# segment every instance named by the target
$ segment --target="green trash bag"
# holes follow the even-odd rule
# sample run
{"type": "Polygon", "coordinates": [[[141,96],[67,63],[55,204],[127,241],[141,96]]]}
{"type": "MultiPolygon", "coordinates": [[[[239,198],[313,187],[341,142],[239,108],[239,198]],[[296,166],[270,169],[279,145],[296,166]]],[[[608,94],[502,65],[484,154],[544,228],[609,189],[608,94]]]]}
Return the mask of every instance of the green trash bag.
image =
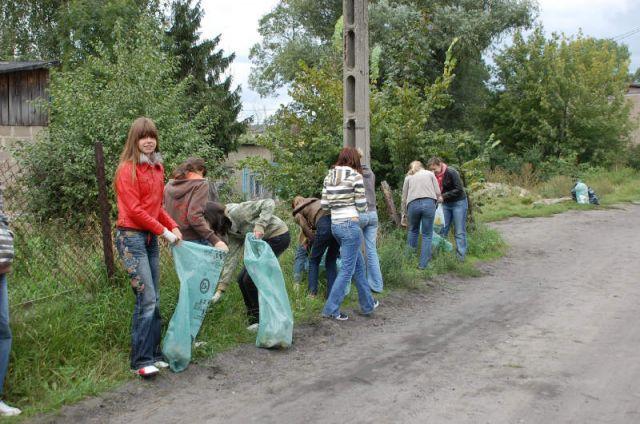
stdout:
{"type": "Polygon", "coordinates": [[[172,371],[180,372],[186,369],[191,359],[192,345],[198,333],[211,299],[215,292],[226,255],[224,251],[211,247],[183,240],[179,245],[171,247],[176,269],[180,282],[179,299],[163,341],[162,349],[164,357],[168,362],[172,371]]]}
{"type": "Polygon", "coordinates": [[[450,242],[445,238],[444,238],[439,234],[434,231],[432,235],[432,248],[440,248],[444,250],[446,252],[450,252],[453,250],[453,246],[451,242],[450,242]]]}
{"type": "Polygon", "coordinates": [[[256,239],[252,233],[247,233],[244,248],[244,264],[259,293],[259,324],[256,342],[256,347],[271,348],[277,347],[286,348],[292,344],[293,328],[293,317],[283,275],[277,258],[270,247],[264,240],[256,239]]]}

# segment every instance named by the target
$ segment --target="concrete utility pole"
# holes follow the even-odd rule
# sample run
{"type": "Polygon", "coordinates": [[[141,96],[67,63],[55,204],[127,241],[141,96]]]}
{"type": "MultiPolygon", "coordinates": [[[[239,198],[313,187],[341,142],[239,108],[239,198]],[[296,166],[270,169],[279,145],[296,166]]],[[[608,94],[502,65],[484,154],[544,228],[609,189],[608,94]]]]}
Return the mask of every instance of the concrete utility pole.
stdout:
{"type": "Polygon", "coordinates": [[[361,148],[364,153],[364,163],[370,166],[370,147],[369,62],[368,13],[368,0],[343,0],[344,36],[344,66],[343,81],[344,89],[343,112],[344,146],[361,148]]]}

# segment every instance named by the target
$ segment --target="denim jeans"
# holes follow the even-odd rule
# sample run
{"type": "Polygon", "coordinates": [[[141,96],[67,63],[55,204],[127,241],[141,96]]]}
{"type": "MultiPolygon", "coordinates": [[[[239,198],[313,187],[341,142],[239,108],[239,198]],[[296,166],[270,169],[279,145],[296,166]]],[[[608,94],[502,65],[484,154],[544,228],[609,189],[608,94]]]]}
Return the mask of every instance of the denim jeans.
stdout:
{"type": "Polygon", "coordinates": [[[157,236],[149,232],[118,229],[117,234],[117,246],[120,257],[129,276],[133,280],[137,280],[145,286],[140,291],[132,287],[136,300],[132,319],[130,364],[132,369],[138,369],[163,359],[160,345],[162,321],[159,308],[160,295],[159,290],[159,249],[157,236]]]}
{"type": "Polygon", "coordinates": [[[467,198],[455,202],[447,203],[443,203],[443,209],[445,221],[445,224],[442,230],[442,236],[446,238],[448,235],[451,224],[453,223],[457,255],[460,260],[464,260],[467,250],[466,227],[468,204],[467,198]]]}
{"type": "Polygon", "coordinates": [[[303,272],[307,271],[308,273],[309,268],[308,253],[307,249],[303,245],[298,245],[295,253],[294,266],[294,282],[298,284],[301,282],[303,272]]]}
{"type": "Polygon", "coordinates": [[[12,341],[12,335],[9,324],[9,308],[7,284],[6,274],[1,274],[0,277],[0,395],[2,397],[4,381],[8,368],[10,354],[12,341]]]}
{"type": "Polygon", "coordinates": [[[365,252],[367,280],[372,291],[379,293],[383,291],[383,279],[380,266],[376,243],[377,242],[378,216],[376,211],[360,214],[360,224],[363,234],[365,246],[365,252]]]}
{"type": "Polygon", "coordinates": [[[323,315],[329,317],[337,317],[340,313],[340,308],[345,296],[345,289],[348,283],[353,277],[358,293],[359,303],[362,313],[367,314],[372,313],[374,301],[366,276],[364,259],[361,250],[363,235],[358,221],[349,220],[336,223],[332,223],[331,227],[333,235],[337,240],[340,246],[341,267],[322,312],[323,315]]]}
{"type": "Polygon", "coordinates": [[[416,250],[420,228],[422,225],[422,245],[419,263],[419,268],[423,269],[427,267],[432,255],[432,240],[433,228],[436,206],[436,200],[431,198],[420,198],[410,202],[408,206],[408,221],[409,225],[408,238],[408,245],[412,250],[416,250]]]}
{"type": "MultiPolygon", "coordinates": [[[[249,324],[254,324],[259,322],[259,297],[258,290],[245,267],[243,267],[238,279],[238,283],[242,293],[244,302],[246,307],[249,324]]],[[[290,232],[264,240],[271,248],[276,257],[279,257],[288,247],[291,241],[290,232]]]]}
{"type": "Polygon", "coordinates": [[[320,264],[323,256],[326,250],[325,266],[327,279],[327,298],[337,277],[337,265],[336,263],[340,247],[331,230],[331,219],[328,215],[320,218],[316,224],[316,233],[313,241],[309,258],[308,289],[310,294],[317,294],[318,290],[318,285],[320,264]]]}

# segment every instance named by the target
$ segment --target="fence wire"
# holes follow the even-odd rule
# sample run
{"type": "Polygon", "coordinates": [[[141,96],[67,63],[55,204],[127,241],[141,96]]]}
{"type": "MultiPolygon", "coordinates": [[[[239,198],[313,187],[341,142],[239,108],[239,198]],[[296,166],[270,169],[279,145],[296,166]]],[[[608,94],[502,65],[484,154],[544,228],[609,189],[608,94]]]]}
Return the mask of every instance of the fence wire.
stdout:
{"type": "MultiPolygon", "coordinates": [[[[104,257],[100,222],[97,214],[87,216],[76,226],[72,227],[63,219],[43,219],[34,214],[29,204],[28,189],[21,181],[19,167],[13,160],[0,161],[0,181],[4,187],[4,210],[10,221],[10,228],[14,232],[16,255],[10,279],[11,283],[12,309],[83,289],[88,289],[101,284],[109,284],[104,257]]],[[[164,251],[161,259],[164,263],[171,260],[164,251]]]]}

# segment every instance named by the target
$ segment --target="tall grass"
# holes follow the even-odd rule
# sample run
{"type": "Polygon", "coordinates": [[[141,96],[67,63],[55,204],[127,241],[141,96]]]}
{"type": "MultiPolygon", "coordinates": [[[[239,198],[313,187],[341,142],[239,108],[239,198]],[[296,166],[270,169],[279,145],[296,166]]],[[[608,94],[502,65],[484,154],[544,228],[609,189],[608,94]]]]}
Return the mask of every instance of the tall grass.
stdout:
{"type": "MultiPolygon", "coordinates": [[[[29,305],[15,306],[11,309],[14,341],[5,389],[7,400],[23,409],[26,416],[41,412],[54,410],[63,405],[112,388],[132,377],[128,369],[129,331],[134,299],[127,278],[120,274],[115,285],[100,284],[88,285],[76,284],[74,291],[29,305]]],[[[481,226],[469,235],[469,261],[463,264],[458,262],[453,253],[436,252],[429,272],[417,270],[417,258],[406,254],[406,235],[404,231],[386,228],[382,231],[379,240],[379,253],[386,290],[410,290],[421,286],[425,278],[444,273],[455,273],[468,276],[478,274],[472,264],[475,260],[495,257],[503,251],[504,245],[496,232],[481,226]]],[[[238,286],[233,284],[221,302],[210,307],[198,337],[203,344],[194,349],[194,361],[209,357],[239,344],[252,342],[256,335],[246,331],[245,307],[238,286]]],[[[312,322],[319,319],[323,302],[323,290],[317,299],[308,299],[305,284],[295,291],[293,280],[293,265],[297,227],[291,224],[293,244],[280,258],[296,325],[312,322]]],[[[177,301],[179,283],[166,249],[162,249],[161,276],[161,311],[166,324],[170,318],[177,301]]],[[[32,269],[32,275],[42,275],[42,280],[26,281],[23,274],[9,276],[10,297],[12,301],[35,295],[55,278],[67,278],[62,275],[48,275],[48,269],[32,269]]],[[[347,306],[357,306],[357,291],[353,289],[347,299],[347,306]]],[[[58,281],[64,287],[73,287],[74,281],[58,281]]],[[[321,290],[324,289],[324,275],[321,274],[321,290]]]]}

